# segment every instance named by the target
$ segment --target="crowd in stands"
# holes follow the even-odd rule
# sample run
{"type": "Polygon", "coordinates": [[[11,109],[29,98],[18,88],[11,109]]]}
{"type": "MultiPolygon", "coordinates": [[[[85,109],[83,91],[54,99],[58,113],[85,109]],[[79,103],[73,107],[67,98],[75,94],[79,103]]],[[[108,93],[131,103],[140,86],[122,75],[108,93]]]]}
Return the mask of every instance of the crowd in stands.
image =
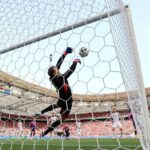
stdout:
{"type": "MultiPolygon", "coordinates": [[[[58,130],[61,131],[63,131],[63,127],[66,126],[68,126],[70,130],[70,135],[73,136],[80,136],[84,137],[93,136],[112,136],[112,122],[109,120],[102,121],[100,120],[92,120],[88,121],[83,119],[83,120],[80,121],[80,127],[77,127],[76,121],[74,121],[66,122],[59,126],[58,130]],[[79,132],[80,129],[80,134],[79,132]]],[[[8,119],[10,120],[0,120],[0,136],[16,136],[17,130],[17,120],[12,120],[8,119]]],[[[123,123],[123,134],[126,135],[130,135],[134,133],[134,128],[131,121],[129,120],[123,120],[122,125],[123,123]]],[[[30,121],[28,120],[23,120],[23,130],[22,135],[25,136],[29,136],[30,134],[30,126],[29,128],[30,121]]],[[[37,121],[36,136],[39,136],[42,129],[43,131],[47,126],[46,120],[45,122],[37,121]]],[[[120,132],[117,128],[115,131],[115,135],[120,135],[120,132]]]]}

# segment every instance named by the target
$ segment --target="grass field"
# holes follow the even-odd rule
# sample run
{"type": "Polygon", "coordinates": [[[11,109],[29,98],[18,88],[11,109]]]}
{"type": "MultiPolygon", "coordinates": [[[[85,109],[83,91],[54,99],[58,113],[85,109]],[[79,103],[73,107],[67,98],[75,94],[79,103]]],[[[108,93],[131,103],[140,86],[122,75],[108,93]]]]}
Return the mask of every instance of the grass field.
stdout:
{"type": "Polygon", "coordinates": [[[126,149],[131,150],[142,150],[141,146],[140,145],[139,140],[135,139],[119,139],[119,143],[117,139],[79,139],[81,140],[75,139],[66,140],[64,139],[49,139],[45,140],[39,139],[27,139],[21,140],[23,139],[17,140],[10,139],[8,140],[4,139],[6,140],[0,140],[0,150],[75,150],[79,149],[86,150],[94,150],[99,149],[112,150],[115,148],[119,149],[117,150],[122,150],[126,149]],[[120,143],[120,147],[119,145],[120,143]]]}

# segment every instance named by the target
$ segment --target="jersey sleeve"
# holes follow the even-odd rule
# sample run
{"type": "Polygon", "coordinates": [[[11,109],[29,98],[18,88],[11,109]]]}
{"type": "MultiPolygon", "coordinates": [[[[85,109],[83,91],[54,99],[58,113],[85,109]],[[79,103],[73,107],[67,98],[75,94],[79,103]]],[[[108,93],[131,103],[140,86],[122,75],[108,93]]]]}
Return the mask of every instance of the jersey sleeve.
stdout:
{"type": "Polygon", "coordinates": [[[65,56],[64,53],[59,59],[56,65],[57,69],[61,69],[60,68],[64,60],[65,56]]]}
{"type": "Polygon", "coordinates": [[[77,64],[77,62],[73,62],[73,63],[70,67],[63,75],[65,78],[66,79],[75,71],[77,64]]]}

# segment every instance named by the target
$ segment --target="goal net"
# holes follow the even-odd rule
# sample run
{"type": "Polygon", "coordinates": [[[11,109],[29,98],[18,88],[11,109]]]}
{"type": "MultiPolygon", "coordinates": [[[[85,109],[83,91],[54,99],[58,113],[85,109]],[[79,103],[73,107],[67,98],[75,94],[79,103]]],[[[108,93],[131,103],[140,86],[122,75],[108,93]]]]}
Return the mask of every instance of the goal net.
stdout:
{"type": "Polygon", "coordinates": [[[124,5],[121,0],[56,0],[33,0],[35,1],[27,0],[22,1],[14,0],[2,0],[0,3],[0,90],[0,149],[41,149],[107,149],[142,149],[146,150],[150,149],[150,126],[148,110],[144,87],[136,44],[129,7],[124,5]],[[73,95],[73,104],[70,116],[59,126],[51,133],[41,139],[40,136],[41,131],[47,128],[54,118],[60,117],[59,108],[35,118],[35,114],[48,106],[57,102],[58,96],[54,86],[50,83],[47,71],[50,66],[56,65],[57,61],[64,51],[68,46],[73,48],[73,53],[66,56],[60,70],[63,74],[69,68],[75,58],[81,58],[81,65],[78,65],[75,71],[68,79],[73,95]],[[114,107],[121,120],[121,126],[114,129],[113,118],[114,107]],[[79,57],[79,51],[81,47],[86,47],[89,51],[88,57],[79,57]],[[31,132],[31,123],[35,120],[36,124],[36,132],[31,132]],[[65,127],[69,127],[70,131],[70,135],[66,136],[64,131],[65,127]],[[129,112],[129,108],[133,116],[133,120],[128,118],[129,112]],[[137,136],[133,135],[136,129],[137,136]],[[120,128],[124,131],[119,130],[120,128]]]}

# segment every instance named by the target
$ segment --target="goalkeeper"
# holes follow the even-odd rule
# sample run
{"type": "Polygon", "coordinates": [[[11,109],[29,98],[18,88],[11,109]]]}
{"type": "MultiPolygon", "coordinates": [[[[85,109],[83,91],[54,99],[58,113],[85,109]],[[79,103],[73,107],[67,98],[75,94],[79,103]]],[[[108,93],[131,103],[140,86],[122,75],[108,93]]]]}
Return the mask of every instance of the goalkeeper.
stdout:
{"type": "Polygon", "coordinates": [[[43,114],[49,111],[51,111],[56,108],[61,108],[60,113],[60,119],[57,120],[49,127],[43,133],[42,131],[41,137],[45,136],[46,135],[50,132],[52,131],[59,125],[69,116],[72,106],[72,102],[73,102],[71,89],[68,83],[68,80],[67,80],[70,76],[75,70],[78,62],[79,63],[81,64],[81,62],[79,59],[75,59],[72,64],[70,68],[63,74],[61,74],[59,70],[64,60],[67,55],[67,54],[72,53],[73,49],[69,47],[67,47],[65,51],[59,59],[56,65],[57,66],[52,66],[48,69],[48,73],[50,81],[54,86],[55,87],[58,94],[59,99],[58,100],[56,104],[53,104],[46,108],[41,111],[38,115],[43,114]]]}

